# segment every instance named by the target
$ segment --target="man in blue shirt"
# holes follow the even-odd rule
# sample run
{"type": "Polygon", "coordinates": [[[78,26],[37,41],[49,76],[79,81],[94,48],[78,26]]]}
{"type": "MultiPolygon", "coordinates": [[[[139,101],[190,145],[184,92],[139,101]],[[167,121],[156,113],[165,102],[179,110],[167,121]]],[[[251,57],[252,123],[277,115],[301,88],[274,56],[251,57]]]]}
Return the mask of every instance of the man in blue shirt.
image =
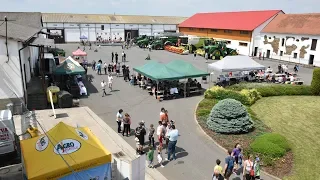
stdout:
{"type": "Polygon", "coordinates": [[[234,166],[234,162],[235,162],[233,157],[231,156],[232,152],[231,150],[228,150],[228,155],[225,159],[225,165],[224,170],[225,174],[223,175],[225,175],[225,179],[228,180],[229,180],[229,179],[232,174],[234,166]]]}
{"type": "Polygon", "coordinates": [[[175,125],[172,125],[171,128],[172,128],[171,132],[168,133],[169,138],[168,149],[168,158],[165,160],[171,160],[170,157],[172,153],[173,156],[174,161],[176,159],[175,152],[177,140],[179,135],[178,131],[175,127],[175,125]]]}

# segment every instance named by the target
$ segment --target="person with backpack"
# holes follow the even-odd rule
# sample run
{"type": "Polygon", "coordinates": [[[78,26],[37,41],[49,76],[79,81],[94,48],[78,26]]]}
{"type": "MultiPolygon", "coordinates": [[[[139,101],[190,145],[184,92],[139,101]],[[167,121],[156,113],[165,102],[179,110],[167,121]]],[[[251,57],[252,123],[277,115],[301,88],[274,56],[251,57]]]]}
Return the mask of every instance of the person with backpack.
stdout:
{"type": "Polygon", "coordinates": [[[140,139],[139,140],[139,142],[142,147],[144,146],[146,131],[144,127],[144,122],[140,122],[138,128],[137,126],[135,134],[136,138],[140,139]]]}
{"type": "Polygon", "coordinates": [[[244,161],[243,168],[243,176],[244,178],[242,179],[249,180],[255,180],[254,166],[253,157],[253,156],[249,154],[247,158],[248,158],[248,159],[244,161]]]}
{"type": "Polygon", "coordinates": [[[231,150],[228,150],[228,155],[225,159],[224,175],[225,179],[228,180],[229,180],[229,179],[233,172],[234,164],[235,162],[233,157],[231,156],[232,152],[231,150]]]}
{"type": "Polygon", "coordinates": [[[224,169],[220,166],[221,162],[218,158],[216,161],[216,166],[214,168],[214,172],[212,176],[212,180],[222,180],[224,179],[222,175],[222,170],[224,169]]]}

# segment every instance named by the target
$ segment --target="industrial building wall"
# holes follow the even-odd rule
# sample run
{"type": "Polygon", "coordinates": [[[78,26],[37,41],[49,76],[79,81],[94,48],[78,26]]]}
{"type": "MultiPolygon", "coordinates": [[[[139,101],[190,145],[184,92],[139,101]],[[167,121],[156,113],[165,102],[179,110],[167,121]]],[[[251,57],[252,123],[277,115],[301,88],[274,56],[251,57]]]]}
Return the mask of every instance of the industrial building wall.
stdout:
{"type": "Polygon", "coordinates": [[[136,32],[132,34],[138,33],[138,35],[146,35],[150,36],[159,34],[167,31],[172,32],[177,32],[177,25],[167,25],[157,24],[153,25],[149,24],[86,24],[64,23],[44,23],[44,28],[51,30],[59,29],[64,31],[64,38],[66,43],[71,42],[80,42],[80,36],[86,36],[89,41],[97,41],[98,37],[103,40],[109,40],[109,38],[112,40],[120,40],[120,38],[125,41],[126,36],[125,32],[136,32]]]}

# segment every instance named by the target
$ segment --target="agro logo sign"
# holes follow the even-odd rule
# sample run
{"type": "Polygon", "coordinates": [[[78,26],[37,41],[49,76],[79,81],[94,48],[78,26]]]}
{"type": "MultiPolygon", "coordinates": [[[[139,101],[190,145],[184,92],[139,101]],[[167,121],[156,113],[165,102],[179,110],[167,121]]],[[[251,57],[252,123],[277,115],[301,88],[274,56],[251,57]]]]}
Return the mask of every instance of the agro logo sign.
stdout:
{"type": "Polygon", "coordinates": [[[85,133],[78,129],[76,129],[77,134],[83,139],[86,140],[88,140],[88,137],[85,133]]]}
{"type": "Polygon", "coordinates": [[[70,154],[74,152],[75,152],[81,148],[81,143],[79,141],[71,139],[65,139],[63,140],[56,145],[55,144],[54,152],[59,155],[59,154],[63,155],[70,154]]]}
{"type": "Polygon", "coordinates": [[[47,136],[43,136],[39,138],[36,143],[35,147],[37,151],[43,151],[47,148],[49,144],[49,140],[47,136]]]}

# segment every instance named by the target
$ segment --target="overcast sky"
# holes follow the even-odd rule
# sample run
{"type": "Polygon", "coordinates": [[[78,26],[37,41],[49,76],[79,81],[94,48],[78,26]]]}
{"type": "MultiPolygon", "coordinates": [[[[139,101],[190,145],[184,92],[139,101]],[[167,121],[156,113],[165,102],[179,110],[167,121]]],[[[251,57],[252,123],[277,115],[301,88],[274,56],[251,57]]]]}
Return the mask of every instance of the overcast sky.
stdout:
{"type": "Polygon", "coordinates": [[[111,14],[115,13],[117,14],[140,15],[157,15],[180,16],[190,16],[198,12],[236,11],[247,10],[259,10],[280,9],[287,13],[313,13],[317,12],[320,13],[320,0],[0,0],[0,11],[19,11],[42,12],[80,13],[97,14],[111,14]]]}

